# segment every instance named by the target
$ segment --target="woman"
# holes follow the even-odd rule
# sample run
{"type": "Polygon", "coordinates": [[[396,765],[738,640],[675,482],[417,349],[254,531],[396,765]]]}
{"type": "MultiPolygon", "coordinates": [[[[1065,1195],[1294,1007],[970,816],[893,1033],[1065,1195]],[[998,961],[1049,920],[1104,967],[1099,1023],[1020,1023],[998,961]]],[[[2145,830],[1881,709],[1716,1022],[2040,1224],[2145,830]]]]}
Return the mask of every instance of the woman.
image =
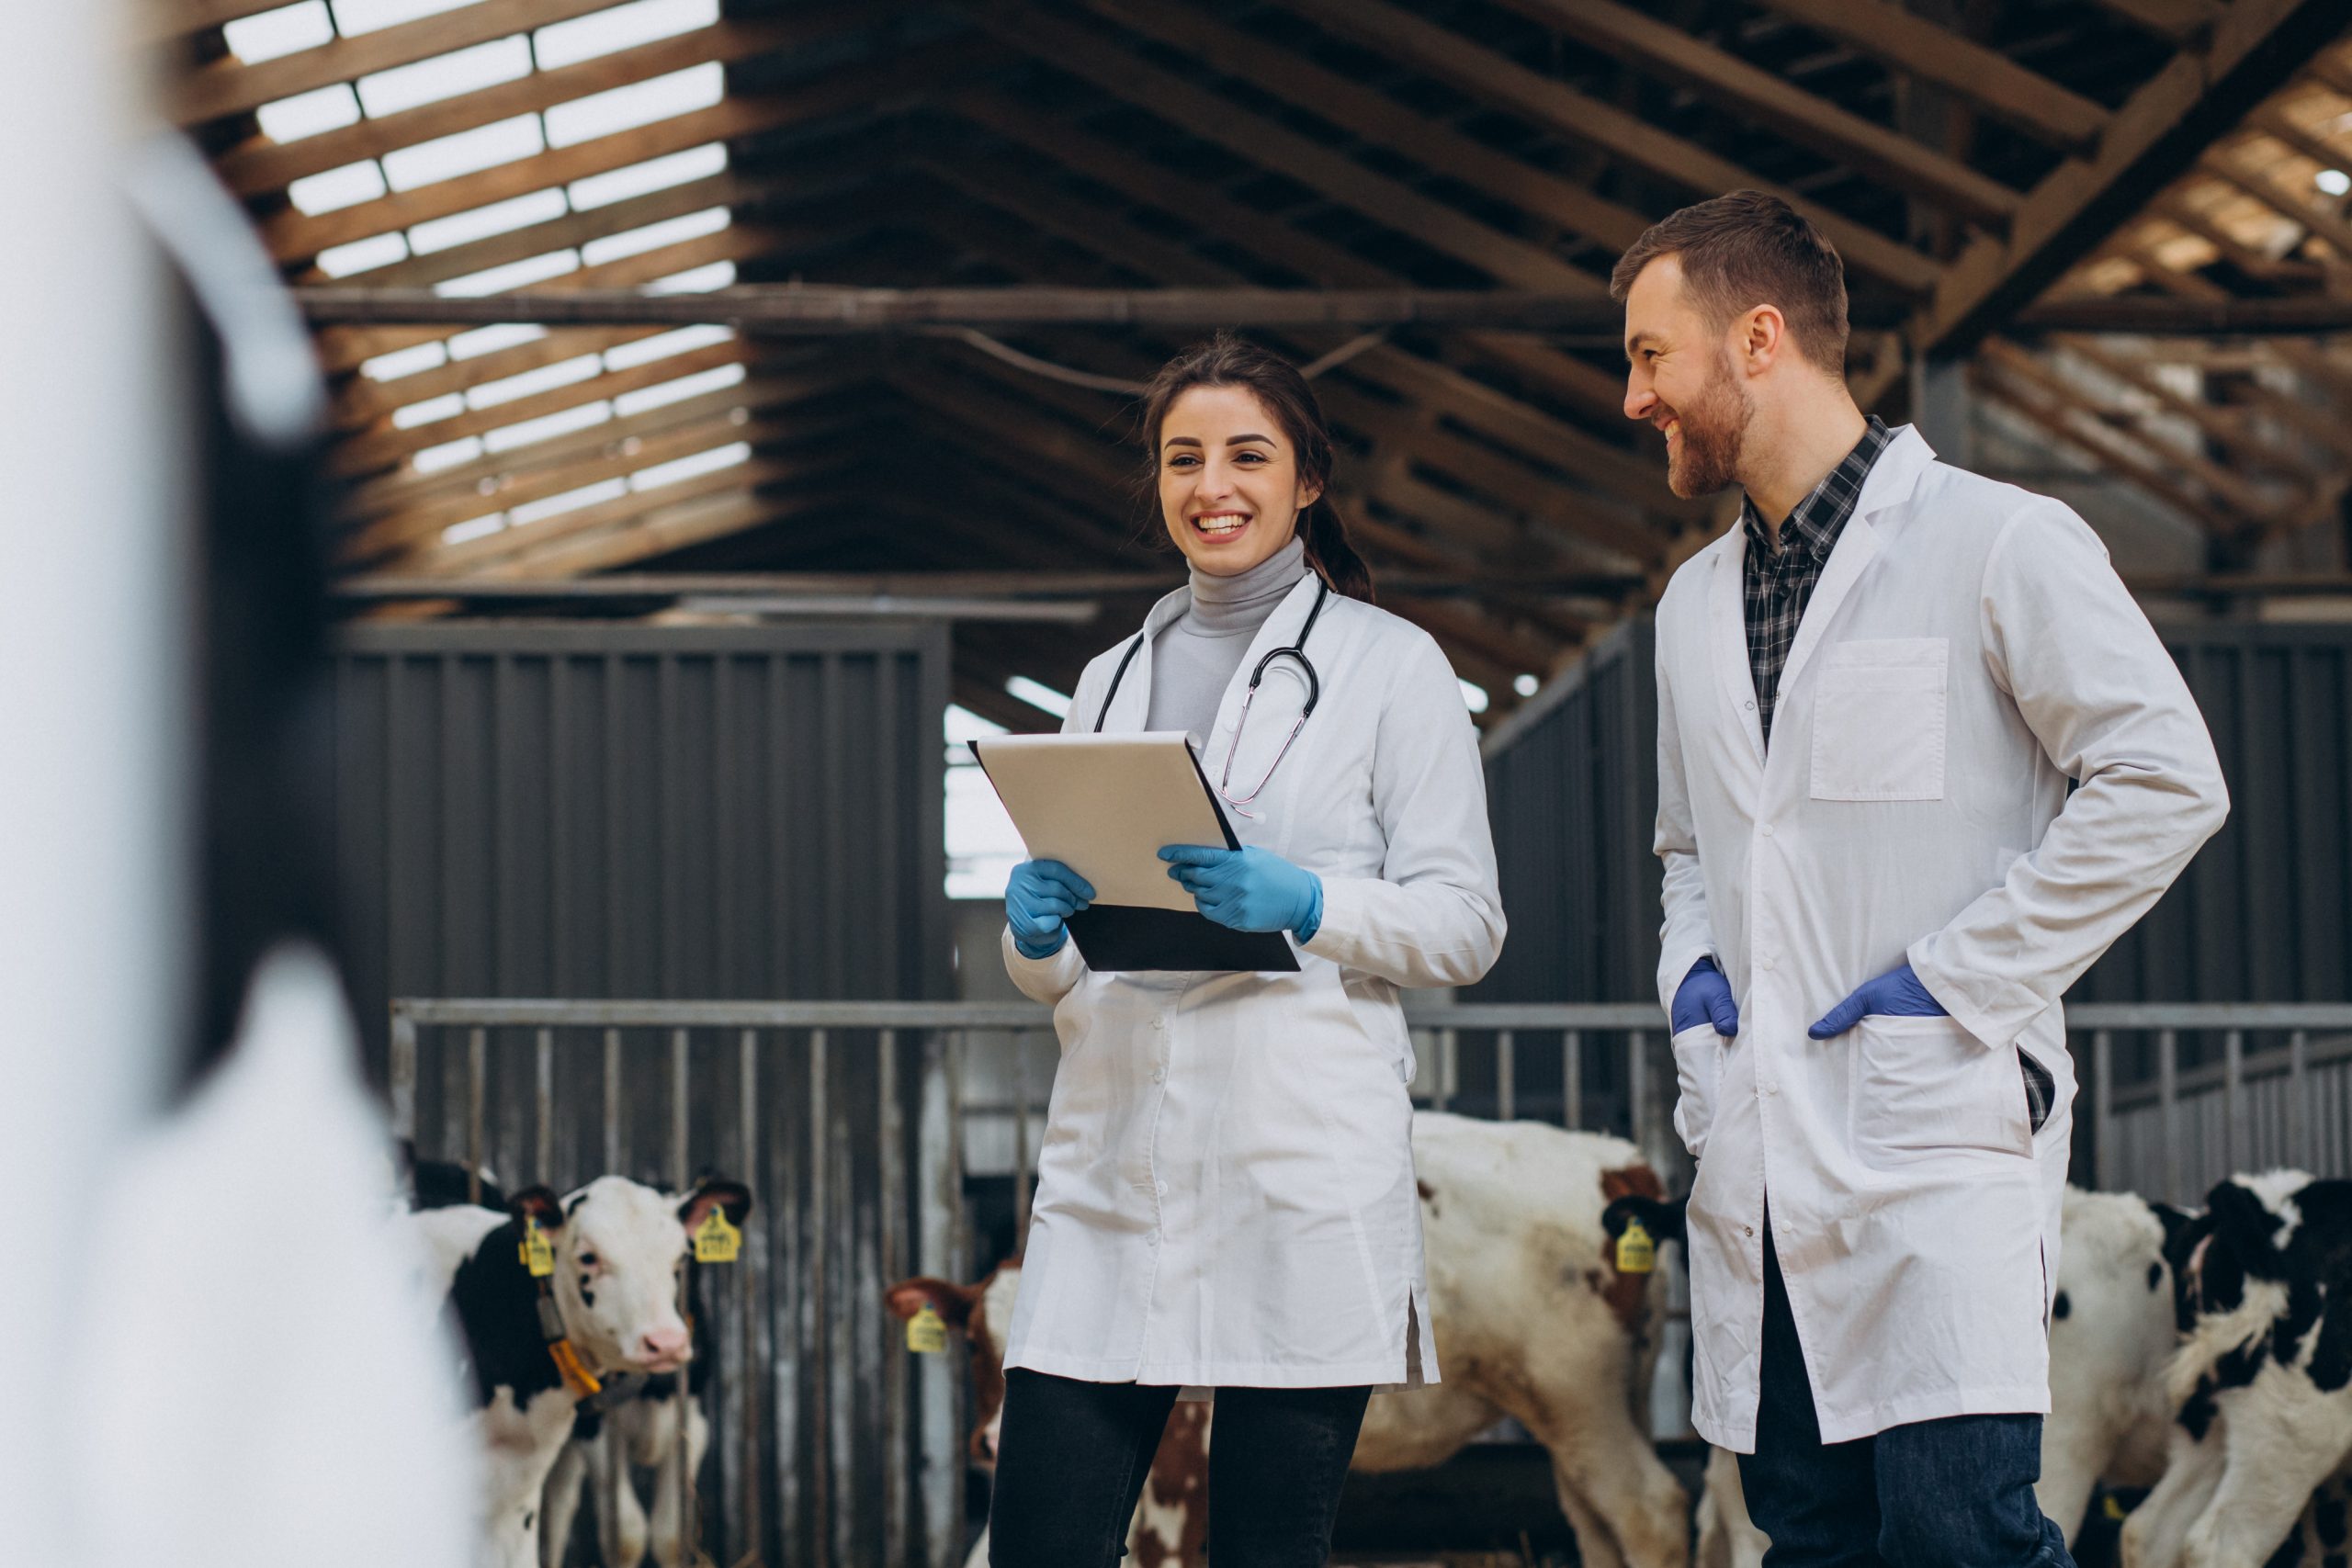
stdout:
{"type": "Polygon", "coordinates": [[[1308,385],[1285,361],[1225,334],[1167,365],[1148,390],[1144,423],[1162,519],[1192,578],[1152,609],[1141,631],[1092,660],[1078,685],[1068,728],[1104,731],[1188,730],[1243,849],[1171,845],[1159,852],[1206,916],[1236,930],[1290,932],[1300,967],[1295,973],[1090,972],[1064,927],[1092,890],[1058,862],[1024,862],[1009,883],[1005,963],[1025,994],[1054,1005],[1062,1051],[1042,1147],[1022,1288],[1013,1314],[990,1541],[997,1568],[1104,1568],[1115,1562],[1161,1430],[1180,1389],[1216,1390],[1209,1551],[1218,1568],[1306,1568],[1325,1562],[1340,1487],[1372,1389],[1436,1382],[1410,1147],[1412,1058],[1397,988],[1474,983],[1493,963],[1505,934],[1475,734],[1449,663],[1428,635],[1373,605],[1370,576],[1327,499],[1332,447],[1308,385]]]}

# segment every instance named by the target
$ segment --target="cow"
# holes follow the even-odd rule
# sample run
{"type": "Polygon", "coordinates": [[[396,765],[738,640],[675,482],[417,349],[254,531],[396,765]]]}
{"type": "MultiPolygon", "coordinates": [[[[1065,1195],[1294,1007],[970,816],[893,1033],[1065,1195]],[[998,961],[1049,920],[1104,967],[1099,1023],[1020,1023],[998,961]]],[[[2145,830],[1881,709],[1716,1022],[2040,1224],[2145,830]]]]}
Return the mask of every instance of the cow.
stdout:
{"type": "MultiPolygon", "coordinates": [[[[1661,1200],[1663,1186],[1629,1142],[1531,1122],[1496,1122],[1426,1111],[1414,1116],[1413,1150],[1421,1201],[1430,1322],[1443,1382],[1373,1397],[1351,1468],[1370,1473],[1437,1465],[1506,1416],[1517,1418],[1550,1452],[1557,1495],[1589,1568],[1685,1568],[1687,1499],[1633,1414],[1645,1397],[1663,1305],[1662,1274],[1619,1271],[1602,1213],[1614,1200],[1661,1200]]],[[[1204,1560],[1209,1405],[1180,1402],[1159,1450],[1129,1530],[1128,1550],[1138,1568],[1193,1568],[1204,1560]]],[[[903,1318],[930,1304],[971,1340],[978,1416],[971,1449],[977,1463],[993,1463],[1001,1418],[1003,1349],[1021,1269],[1014,1258],[974,1286],[921,1278],[891,1286],[887,1303],[903,1318]]],[[[985,1535],[972,1561],[985,1562],[985,1535]]]]}
{"type": "MultiPolygon", "coordinates": [[[[2149,1487],[2165,1472],[2174,1405],[2167,1393],[2166,1371],[2177,1342],[2176,1252],[2193,1233],[2194,1217],[2131,1194],[2093,1192],[2069,1187],[2064,1199],[2060,1263],[2050,1322],[2051,1411],[2044,1423],[2037,1498],[2073,1545],[2096,1486],[2149,1487]]],[[[1698,1517],[1700,1568],[1758,1568],[1769,1540],[1748,1518],[1734,1456],[1716,1450],[1710,1454],[1698,1517]]]]}
{"type": "MultiPolygon", "coordinates": [[[[584,1487],[594,1503],[601,1568],[639,1568],[649,1549],[662,1568],[687,1562],[684,1478],[697,1474],[708,1446],[709,1420],[701,1402],[712,1384],[707,1371],[695,1379],[686,1404],[686,1447],[683,1477],[676,1462],[678,1378],[666,1374],[650,1377],[633,1394],[616,1400],[603,1410],[582,1409],[543,1490],[542,1568],[562,1568],[584,1487]],[[654,1472],[651,1515],[638,1492],[634,1470],[647,1467],[654,1472]]],[[[702,1299],[700,1267],[688,1261],[686,1293],[694,1362],[710,1363],[709,1315],[702,1299]]]]}
{"type": "Polygon", "coordinates": [[[683,1198],[608,1175],[561,1199],[543,1186],[514,1193],[503,1212],[471,1204],[416,1212],[407,1220],[434,1265],[433,1285],[467,1352],[475,1412],[471,1425],[484,1460],[478,1560],[486,1568],[539,1568],[539,1527],[544,1485],[574,1426],[591,1380],[680,1373],[693,1355],[678,1300],[689,1235],[714,1208],[740,1226],[752,1201],[747,1189],[732,1180],[707,1179],[683,1198]],[[532,1229],[547,1247],[552,1272],[535,1277],[525,1258],[532,1229]]]}
{"type": "MultiPolygon", "coordinates": [[[[2324,1544],[2331,1519],[2340,1538],[2343,1521],[2321,1490],[2352,1450],[2352,1180],[2315,1180],[2301,1171],[2283,1170],[2233,1178],[2215,1185],[2184,1266],[2179,1291],[2185,1337],[2166,1373],[2178,1411],[2167,1468],[2157,1486],[2125,1523],[2120,1548],[2130,1568],[2215,1568],[2287,1556],[2301,1549],[2295,1521],[2308,1511],[2324,1544]]],[[[2323,1553],[2343,1557],[2340,1542],[2323,1553]]]]}

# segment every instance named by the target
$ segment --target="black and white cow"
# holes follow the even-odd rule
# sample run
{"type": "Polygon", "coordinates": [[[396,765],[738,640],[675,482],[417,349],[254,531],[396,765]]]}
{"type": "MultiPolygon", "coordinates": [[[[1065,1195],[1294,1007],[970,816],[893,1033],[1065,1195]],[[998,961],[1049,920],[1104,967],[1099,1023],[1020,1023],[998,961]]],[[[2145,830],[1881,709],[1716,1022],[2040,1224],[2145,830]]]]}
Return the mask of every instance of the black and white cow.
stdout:
{"type": "MultiPolygon", "coordinates": [[[[678,1427],[678,1379],[664,1373],[648,1378],[641,1388],[599,1410],[582,1409],[576,1416],[572,1436],[557,1460],[543,1491],[542,1568],[562,1568],[584,1492],[594,1509],[600,1568],[639,1568],[650,1549],[659,1568],[680,1568],[693,1559],[684,1482],[675,1461],[678,1427]],[[634,1472],[650,1468],[654,1473],[651,1509],[639,1495],[634,1472]]],[[[709,1427],[705,1404],[714,1373],[709,1314],[701,1296],[702,1269],[690,1259],[685,1279],[694,1362],[699,1367],[688,1395],[684,1477],[697,1474],[707,1450],[709,1427]]]]}
{"type": "MultiPolygon", "coordinates": [[[[2038,1501],[2073,1545],[2096,1486],[2148,1488],[2165,1472],[2174,1405],[2167,1393],[2167,1369],[2177,1345],[2175,1264],[2166,1252],[2191,1222],[2184,1213],[2130,1194],[2093,1192],[2069,1187],[2064,1197],[2060,1265],[2050,1327],[2051,1411],[2043,1425],[2038,1501]]],[[[1729,1454],[1718,1450],[1710,1454],[1698,1516],[1699,1568],[1758,1568],[1769,1541],[1747,1514],[1736,1464],[1729,1454]]]]}
{"type": "Polygon", "coordinates": [[[751,1194],[740,1182],[708,1179],[684,1198],[608,1175],[560,1200],[550,1190],[537,1186],[513,1195],[504,1213],[469,1204],[423,1211],[407,1217],[437,1270],[434,1280],[467,1348],[477,1412],[472,1421],[485,1464],[478,1561],[489,1568],[539,1568],[539,1528],[544,1483],[572,1432],[582,1392],[568,1383],[540,1313],[542,1281],[530,1273],[522,1255],[527,1224],[534,1222],[553,1253],[553,1271],[543,1283],[562,1338],[592,1376],[678,1373],[692,1357],[691,1341],[678,1302],[691,1231],[716,1207],[740,1226],[751,1208],[751,1194]]]}
{"type": "MultiPolygon", "coordinates": [[[[2307,1517],[2324,1543],[2331,1522],[2324,1483],[2352,1457],[2352,1180],[2314,1180],[2300,1171],[2277,1171],[2223,1180],[2209,1195],[2206,1214],[2181,1233],[2180,1320],[2184,1336],[2166,1374],[2178,1414],[2165,1477],[2124,1525],[2120,1550],[2130,1568],[2240,1568],[2301,1551],[2298,1517],[2307,1517]]],[[[2343,1558],[2341,1508],[2331,1516],[2336,1541],[2323,1556],[2343,1558]]]]}

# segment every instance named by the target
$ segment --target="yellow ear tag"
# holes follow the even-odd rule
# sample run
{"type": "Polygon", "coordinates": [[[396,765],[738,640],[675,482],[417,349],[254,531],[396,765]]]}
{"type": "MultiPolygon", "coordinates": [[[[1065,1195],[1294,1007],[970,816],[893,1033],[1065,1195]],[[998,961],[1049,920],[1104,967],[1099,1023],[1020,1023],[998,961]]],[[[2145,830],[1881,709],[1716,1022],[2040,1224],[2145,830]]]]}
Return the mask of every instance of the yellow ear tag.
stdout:
{"type": "Polygon", "coordinates": [[[1615,1265],[1619,1274],[1648,1273],[1655,1269],[1656,1244],[1640,1222],[1629,1219],[1616,1244],[1615,1265]]]}
{"type": "Polygon", "coordinates": [[[947,1335],[944,1321],[933,1305],[927,1303],[907,1322],[906,1336],[909,1351],[921,1354],[938,1354],[946,1351],[947,1335]]]}
{"type": "Polygon", "coordinates": [[[554,1270],[553,1251],[534,1218],[526,1216],[525,1236],[518,1248],[519,1259],[535,1278],[550,1276],[554,1270]]]}
{"type": "Polygon", "coordinates": [[[693,1234],[695,1258],[699,1263],[731,1263],[737,1260],[741,1247],[741,1231],[729,1221],[721,1207],[713,1206],[693,1234]]]}
{"type": "Polygon", "coordinates": [[[2105,1495],[2103,1501],[2103,1511],[2108,1520],[2121,1521],[2127,1517],[2127,1512],[2117,1496],[2110,1493],[2105,1495]]]}

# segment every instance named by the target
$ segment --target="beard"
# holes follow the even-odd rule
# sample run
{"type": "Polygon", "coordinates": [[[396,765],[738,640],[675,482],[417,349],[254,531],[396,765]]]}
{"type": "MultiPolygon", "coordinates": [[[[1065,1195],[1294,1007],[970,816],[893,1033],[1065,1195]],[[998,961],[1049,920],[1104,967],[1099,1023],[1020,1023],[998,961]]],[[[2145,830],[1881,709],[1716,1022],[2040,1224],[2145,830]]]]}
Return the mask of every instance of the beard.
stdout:
{"type": "Polygon", "coordinates": [[[1746,433],[1754,407],[1739,381],[1727,352],[1719,355],[1714,373],[1694,400],[1674,412],[1680,423],[1679,455],[1669,454],[1668,483],[1674,495],[1685,500],[1721,492],[1736,484],[1743,456],[1746,433]]]}

